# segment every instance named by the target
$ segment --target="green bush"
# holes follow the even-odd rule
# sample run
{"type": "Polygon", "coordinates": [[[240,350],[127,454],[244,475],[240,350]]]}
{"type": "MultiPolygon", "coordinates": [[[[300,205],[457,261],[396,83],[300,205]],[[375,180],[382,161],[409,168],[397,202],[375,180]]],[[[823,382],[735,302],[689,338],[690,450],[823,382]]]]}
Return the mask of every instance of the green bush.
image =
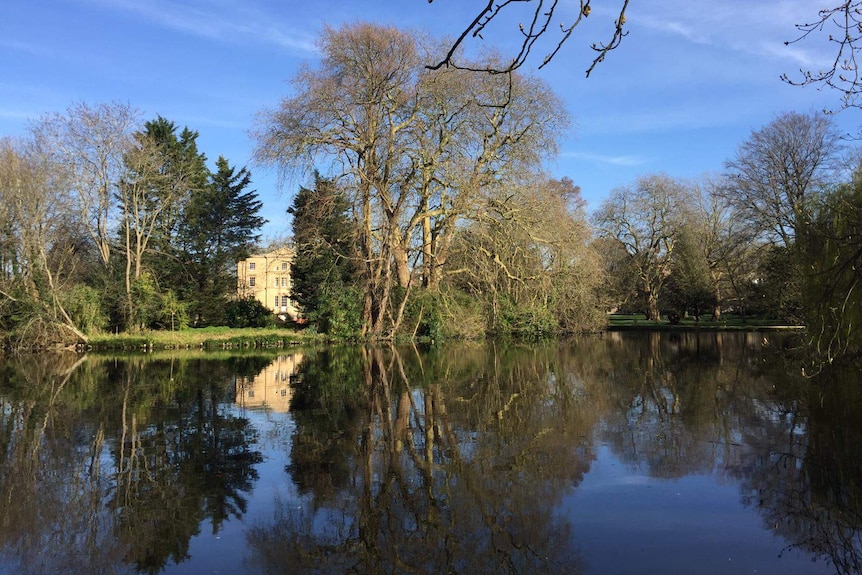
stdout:
{"type": "Polygon", "coordinates": [[[499,301],[499,309],[497,315],[497,321],[493,331],[499,335],[509,335],[518,339],[535,340],[555,336],[558,326],[553,314],[549,309],[541,306],[534,306],[516,305],[510,298],[504,298],[499,301]]]}
{"type": "Polygon", "coordinates": [[[276,317],[269,308],[252,296],[228,302],[225,311],[225,317],[228,327],[236,328],[255,327],[267,327],[274,326],[276,322],[276,317]]]}
{"type": "Polygon", "coordinates": [[[316,310],[310,314],[309,320],[316,326],[317,331],[337,338],[351,338],[359,335],[362,325],[362,296],[358,288],[352,287],[345,287],[338,289],[332,289],[327,286],[318,297],[316,310]]]}
{"type": "Polygon", "coordinates": [[[84,333],[91,335],[104,331],[109,322],[109,316],[103,308],[101,303],[103,299],[98,291],[90,286],[78,285],[62,294],[61,303],[71,318],[75,326],[84,333]]]}

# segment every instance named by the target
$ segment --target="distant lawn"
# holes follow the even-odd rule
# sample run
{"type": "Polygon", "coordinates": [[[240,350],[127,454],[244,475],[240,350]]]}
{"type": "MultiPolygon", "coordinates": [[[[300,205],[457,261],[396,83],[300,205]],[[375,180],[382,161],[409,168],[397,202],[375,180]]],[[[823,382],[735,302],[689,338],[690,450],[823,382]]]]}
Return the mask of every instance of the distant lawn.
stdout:
{"type": "Polygon", "coordinates": [[[719,321],[713,321],[710,316],[702,316],[698,322],[692,317],[682,319],[678,324],[671,324],[664,315],[660,321],[647,320],[645,314],[609,314],[608,319],[608,329],[632,329],[693,329],[697,328],[719,330],[723,329],[732,330],[785,329],[802,329],[804,326],[790,325],[780,320],[764,318],[743,318],[739,316],[730,314],[723,315],[719,321]]]}
{"type": "Polygon", "coordinates": [[[243,328],[210,327],[195,329],[187,329],[176,331],[147,331],[136,334],[105,334],[93,336],[89,340],[87,347],[93,350],[132,350],[183,349],[198,348],[202,349],[247,348],[280,347],[319,340],[319,336],[289,328],[243,328]]]}

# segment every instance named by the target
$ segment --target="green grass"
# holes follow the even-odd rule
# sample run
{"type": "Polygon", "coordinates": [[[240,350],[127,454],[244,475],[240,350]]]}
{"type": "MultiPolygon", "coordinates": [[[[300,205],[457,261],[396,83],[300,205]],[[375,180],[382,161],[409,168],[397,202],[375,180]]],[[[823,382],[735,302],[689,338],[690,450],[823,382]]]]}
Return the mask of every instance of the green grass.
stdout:
{"type": "Polygon", "coordinates": [[[671,324],[665,317],[659,321],[647,320],[645,314],[609,314],[608,319],[608,329],[654,329],[685,330],[689,329],[726,330],[794,329],[802,329],[802,326],[794,325],[789,325],[781,320],[764,318],[743,318],[730,314],[723,315],[720,321],[712,321],[711,316],[701,316],[700,322],[692,318],[684,318],[677,324],[671,324]]]}
{"type": "Polygon", "coordinates": [[[137,334],[106,334],[90,337],[87,348],[94,350],[146,350],[169,349],[223,349],[281,347],[307,342],[317,341],[318,337],[304,332],[283,328],[247,328],[237,329],[221,327],[190,329],[175,331],[148,331],[137,334]]]}

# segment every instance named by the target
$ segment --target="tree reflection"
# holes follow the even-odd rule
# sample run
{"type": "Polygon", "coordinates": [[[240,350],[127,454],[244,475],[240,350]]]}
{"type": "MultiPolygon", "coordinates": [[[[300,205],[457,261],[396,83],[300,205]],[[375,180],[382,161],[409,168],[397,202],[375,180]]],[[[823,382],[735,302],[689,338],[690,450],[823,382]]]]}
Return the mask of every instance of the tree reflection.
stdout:
{"type": "Polygon", "coordinates": [[[619,360],[609,375],[609,389],[619,409],[610,412],[603,428],[605,436],[623,460],[655,477],[668,478],[710,473],[738,480],[743,503],[755,507],[763,517],[765,526],[786,539],[789,548],[801,549],[832,564],[838,573],[854,574],[862,571],[862,399],[857,372],[807,380],[800,374],[798,358],[786,352],[794,346],[793,339],[760,334],[691,333],[669,337],[654,333],[617,339],[626,352],[613,354],[619,360]]]}
{"type": "Polygon", "coordinates": [[[862,392],[856,371],[806,379],[779,335],[703,333],[675,334],[611,334],[568,342],[527,346],[487,343],[430,348],[332,347],[310,351],[290,380],[292,399],[282,427],[254,429],[249,420],[259,416],[234,404],[240,384],[262,372],[274,359],[272,355],[81,358],[77,356],[33,357],[0,364],[0,568],[19,573],[83,573],[164,572],[189,559],[191,539],[203,530],[223,534],[227,522],[253,523],[247,532],[247,569],[264,573],[567,573],[583,571],[570,518],[559,507],[576,491],[598,455],[608,449],[632,471],[663,480],[697,474],[739,486],[741,502],[760,513],[765,527],[785,539],[787,547],[829,563],[837,573],[862,573],[862,392]],[[262,458],[258,433],[285,433],[275,444],[291,446],[283,477],[291,486],[267,517],[247,517],[262,458]]]}
{"type": "Polygon", "coordinates": [[[0,397],[0,495],[7,504],[0,507],[0,548],[21,573],[119,573],[133,569],[156,574],[171,560],[178,563],[188,557],[189,540],[206,520],[216,533],[227,518],[242,516],[256,475],[254,466],[262,457],[253,447],[257,434],[248,421],[229,412],[225,406],[233,401],[232,368],[228,363],[192,359],[155,361],[135,357],[122,360],[87,360],[73,356],[67,360],[48,357],[18,365],[8,364],[0,397]]]}
{"type": "Polygon", "coordinates": [[[773,435],[747,433],[745,440],[755,447],[735,473],[742,481],[743,499],[763,516],[765,524],[790,542],[789,548],[803,549],[830,562],[838,573],[850,575],[862,572],[862,444],[859,440],[862,429],[862,391],[858,384],[858,373],[834,372],[814,380],[795,378],[773,394],[772,401],[762,403],[762,423],[773,435]]]}
{"type": "Polygon", "coordinates": [[[209,519],[213,533],[217,533],[223,521],[231,516],[241,517],[247,507],[244,493],[249,492],[257,475],[254,465],[262,460],[261,454],[250,447],[256,440],[256,432],[245,419],[231,415],[220,408],[220,402],[233,399],[219,378],[199,381],[197,374],[207,372],[207,365],[166,362],[150,362],[145,375],[171,388],[159,394],[162,399],[143,412],[129,399],[131,389],[141,384],[135,380],[142,372],[134,367],[126,371],[122,380],[124,393],[119,441],[114,448],[117,471],[116,489],[110,502],[117,512],[119,539],[128,545],[127,559],[141,571],[157,574],[171,559],[175,564],[187,559],[189,540],[199,532],[199,525],[209,519]]]}
{"type": "Polygon", "coordinates": [[[265,573],[295,572],[316,573],[491,573],[578,572],[577,557],[570,545],[566,520],[553,514],[562,493],[578,483],[593,459],[589,436],[596,417],[567,380],[556,376],[562,360],[554,347],[533,351],[529,358],[519,351],[462,346],[457,353],[418,353],[415,349],[369,348],[309,358],[309,367],[300,371],[293,409],[296,425],[289,473],[313,505],[299,508],[286,502],[278,507],[271,523],[252,529],[248,539],[255,552],[249,563],[265,573]],[[342,381],[361,383],[345,388],[342,381]]]}

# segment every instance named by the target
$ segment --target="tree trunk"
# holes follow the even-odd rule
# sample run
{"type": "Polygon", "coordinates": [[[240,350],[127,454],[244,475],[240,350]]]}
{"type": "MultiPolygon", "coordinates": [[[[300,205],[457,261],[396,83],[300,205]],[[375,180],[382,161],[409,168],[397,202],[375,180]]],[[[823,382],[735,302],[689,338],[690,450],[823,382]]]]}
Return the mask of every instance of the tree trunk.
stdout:
{"type": "Polygon", "coordinates": [[[660,314],[656,295],[654,291],[647,291],[647,320],[656,321],[660,321],[660,314]]]}

